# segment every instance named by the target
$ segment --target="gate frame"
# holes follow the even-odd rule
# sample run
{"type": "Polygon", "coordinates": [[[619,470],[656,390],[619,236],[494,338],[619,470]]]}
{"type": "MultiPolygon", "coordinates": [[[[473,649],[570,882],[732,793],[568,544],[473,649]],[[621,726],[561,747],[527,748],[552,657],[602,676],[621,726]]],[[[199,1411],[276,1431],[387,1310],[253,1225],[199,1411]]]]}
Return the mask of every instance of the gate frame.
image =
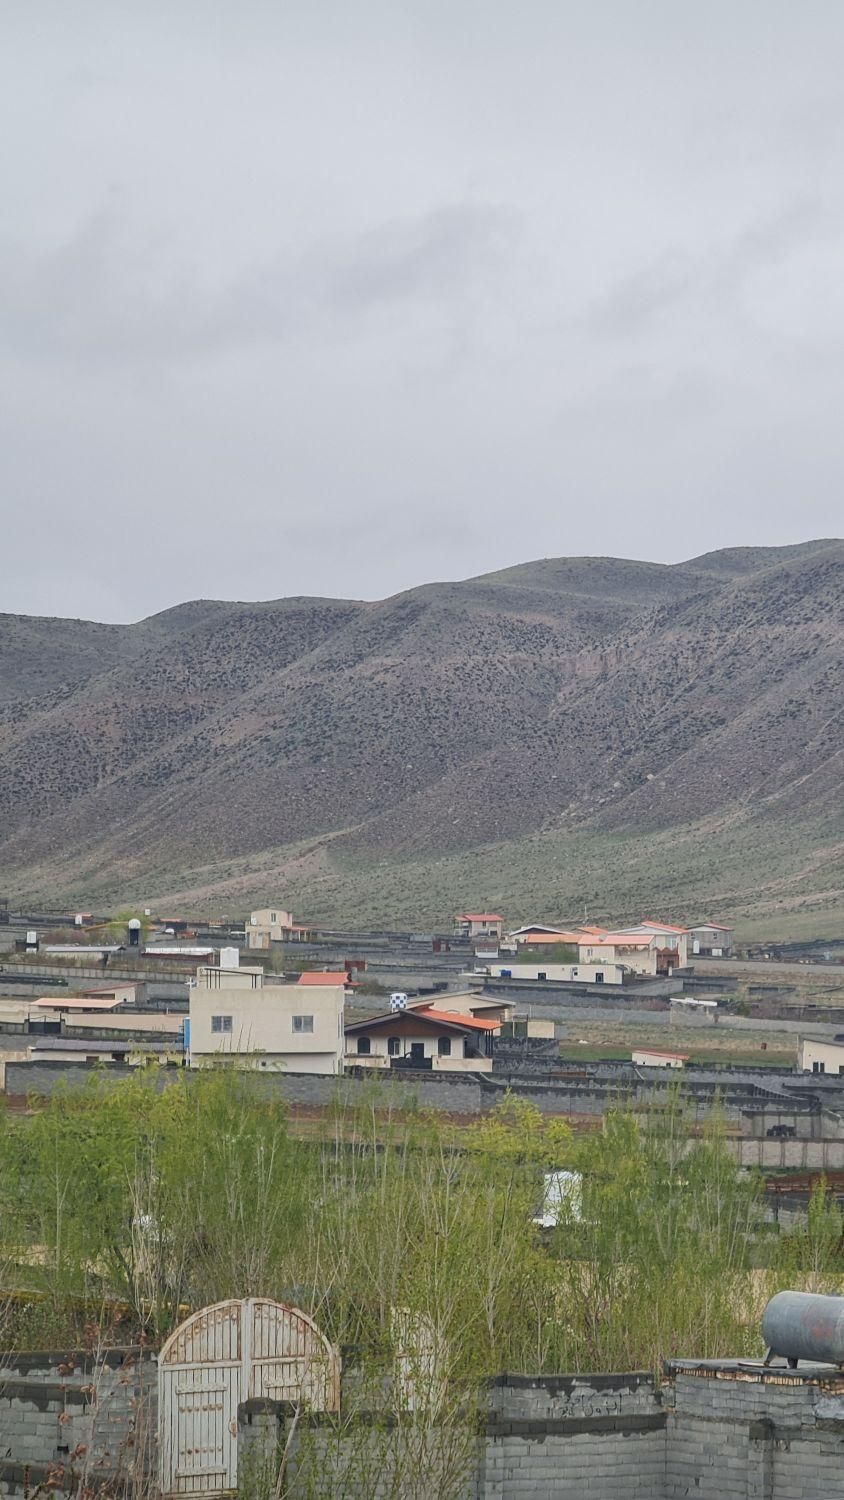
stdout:
{"type": "MultiPolygon", "coordinates": [[[[237,1372],[236,1385],[238,1397],[233,1410],[224,1413],[223,1423],[234,1443],[234,1478],[236,1485],[238,1464],[237,1441],[238,1407],[247,1400],[264,1396],[264,1392],[253,1392],[253,1376],[258,1365],[284,1359],[310,1361],[314,1357],[276,1354],[256,1358],[253,1353],[253,1327],[257,1307],[268,1307],[286,1315],[308,1330],[325,1361],[324,1403],[313,1409],[338,1412],[340,1402],[340,1355],[311,1316],[299,1308],[267,1296],[226,1299],[195,1310],[168,1335],[158,1355],[158,1465],[161,1500],[190,1500],[197,1496],[209,1497],[233,1493],[231,1486],[208,1488],[199,1483],[194,1489],[180,1490],[176,1484],[178,1441],[175,1455],[168,1446],[171,1420],[178,1432],[178,1412],[173,1416],[163,1394],[168,1373],[175,1378],[178,1371],[200,1371],[223,1367],[237,1372]],[[169,1359],[172,1349],[194,1323],[237,1308],[239,1358],[223,1358],[201,1362],[169,1359]]],[[[220,1469],[212,1472],[230,1474],[230,1470],[220,1469]]]]}

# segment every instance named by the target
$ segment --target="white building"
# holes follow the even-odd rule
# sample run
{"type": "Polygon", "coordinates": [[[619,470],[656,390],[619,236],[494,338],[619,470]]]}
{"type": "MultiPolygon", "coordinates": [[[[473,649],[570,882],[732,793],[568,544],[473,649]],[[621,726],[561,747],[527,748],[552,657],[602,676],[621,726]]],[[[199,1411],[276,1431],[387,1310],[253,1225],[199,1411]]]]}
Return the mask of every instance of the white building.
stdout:
{"type": "Polygon", "coordinates": [[[624,975],[622,965],[610,962],[599,964],[556,964],[541,961],[532,963],[493,964],[487,971],[491,978],[519,980],[573,982],[596,984],[622,984],[624,975]]]}
{"type": "Polygon", "coordinates": [[[198,970],[196,987],[190,990],[190,1011],[187,1044],[190,1066],[199,1066],[217,1060],[240,1058],[250,1066],[298,1073],[335,1074],[342,1072],[345,976],[325,975],[326,982],[288,985],[266,984],[263,969],[244,967],[233,969],[202,967],[198,970]]]}
{"type": "Polygon", "coordinates": [[[677,1069],[683,1068],[688,1059],[686,1054],[677,1053],[647,1048],[633,1050],[631,1059],[633,1064],[638,1066],[677,1069]]]}
{"type": "Polygon", "coordinates": [[[844,1071],[844,1037],[830,1042],[806,1038],[801,1038],[799,1045],[799,1070],[816,1074],[837,1075],[844,1071]]]}

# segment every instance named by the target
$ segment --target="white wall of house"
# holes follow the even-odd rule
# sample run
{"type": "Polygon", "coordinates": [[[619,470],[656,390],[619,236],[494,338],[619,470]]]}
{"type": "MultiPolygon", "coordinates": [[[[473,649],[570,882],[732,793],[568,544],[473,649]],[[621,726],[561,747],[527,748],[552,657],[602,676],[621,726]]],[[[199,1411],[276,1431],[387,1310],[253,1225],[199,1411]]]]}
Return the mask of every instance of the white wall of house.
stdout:
{"type": "Polygon", "coordinates": [[[192,1067],[221,1057],[248,1056],[254,1067],[283,1068],[291,1072],[334,1074],[341,1072],[344,1047],[344,1011],[345,989],[344,985],[266,985],[261,969],[242,968],[235,970],[199,969],[197,987],[190,990],[190,1059],[192,1067]]]}
{"type": "Polygon", "coordinates": [[[677,1055],[645,1049],[632,1051],[632,1062],[639,1066],[679,1069],[683,1068],[685,1061],[683,1057],[677,1055]]]}
{"type": "Polygon", "coordinates": [[[824,1073],[828,1075],[837,1075],[844,1070],[844,1044],[807,1039],[801,1039],[799,1046],[799,1070],[805,1072],[824,1073]]]}
{"type": "MultiPolygon", "coordinates": [[[[613,963],[553,964],[539,961],[535,963],[516,963],[492,965],[489,971],[492,977],[537,980],[542,976],[548,981],[619,984],[624,980],[621,966],[613,963]]],[[[452,1004],[450,995],[447,1003],[452,1004]]]]}

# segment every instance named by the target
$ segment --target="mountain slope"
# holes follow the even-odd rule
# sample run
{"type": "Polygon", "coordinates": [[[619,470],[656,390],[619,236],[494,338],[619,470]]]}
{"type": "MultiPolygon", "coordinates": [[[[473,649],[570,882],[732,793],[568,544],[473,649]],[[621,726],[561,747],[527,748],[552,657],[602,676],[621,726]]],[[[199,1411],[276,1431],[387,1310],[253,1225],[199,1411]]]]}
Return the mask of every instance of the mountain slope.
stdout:
{"type": "Polygon", "coordinates": [[[844,832],[842,781],[844,543],[824,540],[791,548],[727,550],[673,566],[601,558],[549,559],[458,583],[429,585],[375,604],[298,598],[257,605],[200,601],[127,627],[0,617],[0,882],[13,898],[111,900],[133,894],[190,900],[217,909],[271,890],[319,918],[390,917],[410,922],[447,918],[452,903],[481,898],[552,915],[641,887],[648,901],[747,913],[760,901],[757,872],[780,880],[766,907],[781,922],[816,909],[821,930],[839,918],[841,882],[833,871],[844,832]],[[727,877],[733,848],[742,850],[750,884],[727,877]],[[673,868],[665,848],[684,852],[684,874],[673,868]],[[721,886],[707,874],[715,856],[726,876],[721,886]]]}

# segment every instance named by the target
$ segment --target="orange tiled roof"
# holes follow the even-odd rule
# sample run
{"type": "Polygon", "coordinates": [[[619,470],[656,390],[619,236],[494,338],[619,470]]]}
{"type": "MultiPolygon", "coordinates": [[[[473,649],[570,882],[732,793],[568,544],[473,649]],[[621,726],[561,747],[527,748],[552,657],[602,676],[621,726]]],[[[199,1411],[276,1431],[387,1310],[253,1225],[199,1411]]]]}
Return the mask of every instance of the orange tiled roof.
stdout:
{"type": "Polygon", "coordinates": [[[299,985],[322,986],[348,985],[348,977],[346,971],[321,972],[317,971],[306,971],[300,974],[297,982],[299,985]]]}
{"type": "Polygon", "coordinates": [[[484,1020],[464,1013],[448,1012],[430,1008],[417,1008],[413,1013],[435,1021],[441,1021],[448,1024],[466,1026],[470,1028],[484,1031],[499,1030],[501,1025],[499,1021],[484,1020]]]}

